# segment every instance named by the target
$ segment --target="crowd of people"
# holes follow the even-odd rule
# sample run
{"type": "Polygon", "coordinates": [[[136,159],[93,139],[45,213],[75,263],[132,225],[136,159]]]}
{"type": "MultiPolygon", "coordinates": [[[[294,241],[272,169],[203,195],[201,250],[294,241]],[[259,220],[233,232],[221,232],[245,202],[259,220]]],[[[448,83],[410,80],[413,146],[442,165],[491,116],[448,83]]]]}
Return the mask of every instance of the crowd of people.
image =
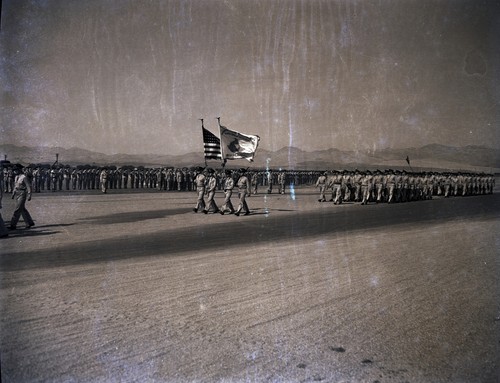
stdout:
{"type": "MultiPolygon", "coordinates": [[[[492,194],[495,186],[494,174],[463,172],[410,172],[403,170],[306,171],[262,169],[218,169],[197,167],[187,168],[159,167],[161,168],[102,166],[45,166],[31,165],[26,167],[4,163],[0,172],[0,193],[12,193],[12,198],[16,199],[16,208],[10,223],[10,229],[15,231],[18,220],[22,216],[28,229],[35,224],[24,204],[31,199],[32,193],[47,191],[99,190],[105,194],[110,189],[155,189],[159,191],[196,191],[198,196],[193,212],[243,214],[248,215],[250,211],[246,202],[246,197],[261,192],[272,194],[273,190],[285,195],[287,189],[302,186],[316,186],[319,190],[319,202],[332,202],[336,204],[357,202],[363,205],[370,203],[398,203],[432,199],[435,195],[444,197],[492,194]],[[224,192],[225,197],[223,205],[219,208],[214,198],[217,190],[224,192]],[[239,203],[236,209],[232,206],[231,195],[237,187],[239,203]]],[[[8,233],[0,215],[0,238],[8,233]]]]}

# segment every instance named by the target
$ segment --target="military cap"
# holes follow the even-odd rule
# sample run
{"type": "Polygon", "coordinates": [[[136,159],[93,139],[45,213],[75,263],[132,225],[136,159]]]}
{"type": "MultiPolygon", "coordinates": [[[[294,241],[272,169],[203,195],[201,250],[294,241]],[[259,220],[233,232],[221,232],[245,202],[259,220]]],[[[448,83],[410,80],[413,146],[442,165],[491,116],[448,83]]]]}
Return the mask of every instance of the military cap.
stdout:
{"type": "Polygon", "coordinates": [[[239,171],[241,173],[245,173],[246,172],[246,168],[240,168],[239,171]]]}

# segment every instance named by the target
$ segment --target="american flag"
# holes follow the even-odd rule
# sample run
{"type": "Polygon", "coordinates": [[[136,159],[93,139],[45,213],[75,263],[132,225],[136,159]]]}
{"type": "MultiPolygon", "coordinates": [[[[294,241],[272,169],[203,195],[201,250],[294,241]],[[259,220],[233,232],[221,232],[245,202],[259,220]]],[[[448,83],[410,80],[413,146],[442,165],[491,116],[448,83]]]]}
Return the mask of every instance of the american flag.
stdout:
{"type": "Polygon", "coordinates": [[[202,126],[203,133],[204,151],[205,159],[222,159],[221,147],[220,143],[220,139],[212,133],[203,127],[202,126]]]}

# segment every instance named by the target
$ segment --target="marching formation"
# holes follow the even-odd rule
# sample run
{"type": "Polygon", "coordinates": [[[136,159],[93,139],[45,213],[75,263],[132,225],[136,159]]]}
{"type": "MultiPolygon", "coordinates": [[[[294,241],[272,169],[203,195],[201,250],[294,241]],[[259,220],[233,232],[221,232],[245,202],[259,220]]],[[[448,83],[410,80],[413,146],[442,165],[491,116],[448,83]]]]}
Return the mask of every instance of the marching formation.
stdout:
{"type": "Polygon", "coordinates": [[[326,193],[331,192],[330,202],[337,204],[344,202],[359,202],[363,205],[373,202],[378,203],[384,202],[388,203],[407,202],[432,199],[434,195],[446,197],[492,194],[495,184],[495,180],[492,174],[481,174],[457,172],[447,172],[443,173],[433,172],[409,172],[389,169],[384,171],[377,170],[373,172],[369,171],[339,171],[325,172],[318,177],[316,184],[320,191],[319,202],[327,202],[326,193]]]}
{"type": "MultiPolygon", "coordinates": [[[[398,203],[432,199],[435,196],[449,197],[492,194],[495,186],[494,174],[462,172],[408,172],[404,170],[348,171],[306,171],[241,168],[237,170],[205,168],[201,167],[185,168],[166,167],[152,168],[126,166],[122,167],[110,166],[101,167],[88,165],[72,167],[68,165],[48,166],[32,165],[25,167],[19,164],[13,165],[4,160],[0,175],[0,209],[2,193],[10,193],[16,201],[16,206],[10,222],[10,229],[14,231],[21,216],[23,218],[27,229],[35,224],[26,207],[26,202],[30,201],[32,194],[45,191],[99,190],[105,194],[111,189],[154,189],[160,191],[195,191],[198,197],[193,212],[244,215],[251,214],[245,198],[257,194],[261,186],[265,194],[271,194],[277,189],[278,194],[285,194],[287,189],[302,186],[316,186],[319,190],[319,202],[332,201],[335,205],[350,202],[365,205],[371,203],[398,203]],[[216,191],[224,191],[224,201],[220,207],[215,200],[216,191]],[[238,191],[238,206],[234,207],[231,199],[234,191],[238,191]]],[[[0,215],[0,238],[9,234],[0,215]]]]}

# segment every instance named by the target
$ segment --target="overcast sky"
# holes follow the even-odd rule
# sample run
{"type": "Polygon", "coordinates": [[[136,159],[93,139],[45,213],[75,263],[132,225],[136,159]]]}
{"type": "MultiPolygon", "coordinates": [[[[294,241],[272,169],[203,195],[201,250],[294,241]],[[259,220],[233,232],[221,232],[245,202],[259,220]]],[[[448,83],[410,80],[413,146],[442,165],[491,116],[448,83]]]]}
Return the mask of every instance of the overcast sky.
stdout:
{"type": "Polygon", "coordinates": [[[375,1],[285,0],[143,0],[3,0],[0,38],[1,113],[0,130],[2,143],[70,147],[74,146],[106,153],[147,153],[178,154],[203,150],[199,118],[205,118],[205,126],[217,134],[217,116],[227,128],[261,136],[261,148],[276,150],[286,146],[295,146],[307,150],[334,148],[353,150],[412,147],[435,143],[457,146],[480,145],[499,148],[500,58],[500,8],[498,1],[390,0],[375,1]]]}

